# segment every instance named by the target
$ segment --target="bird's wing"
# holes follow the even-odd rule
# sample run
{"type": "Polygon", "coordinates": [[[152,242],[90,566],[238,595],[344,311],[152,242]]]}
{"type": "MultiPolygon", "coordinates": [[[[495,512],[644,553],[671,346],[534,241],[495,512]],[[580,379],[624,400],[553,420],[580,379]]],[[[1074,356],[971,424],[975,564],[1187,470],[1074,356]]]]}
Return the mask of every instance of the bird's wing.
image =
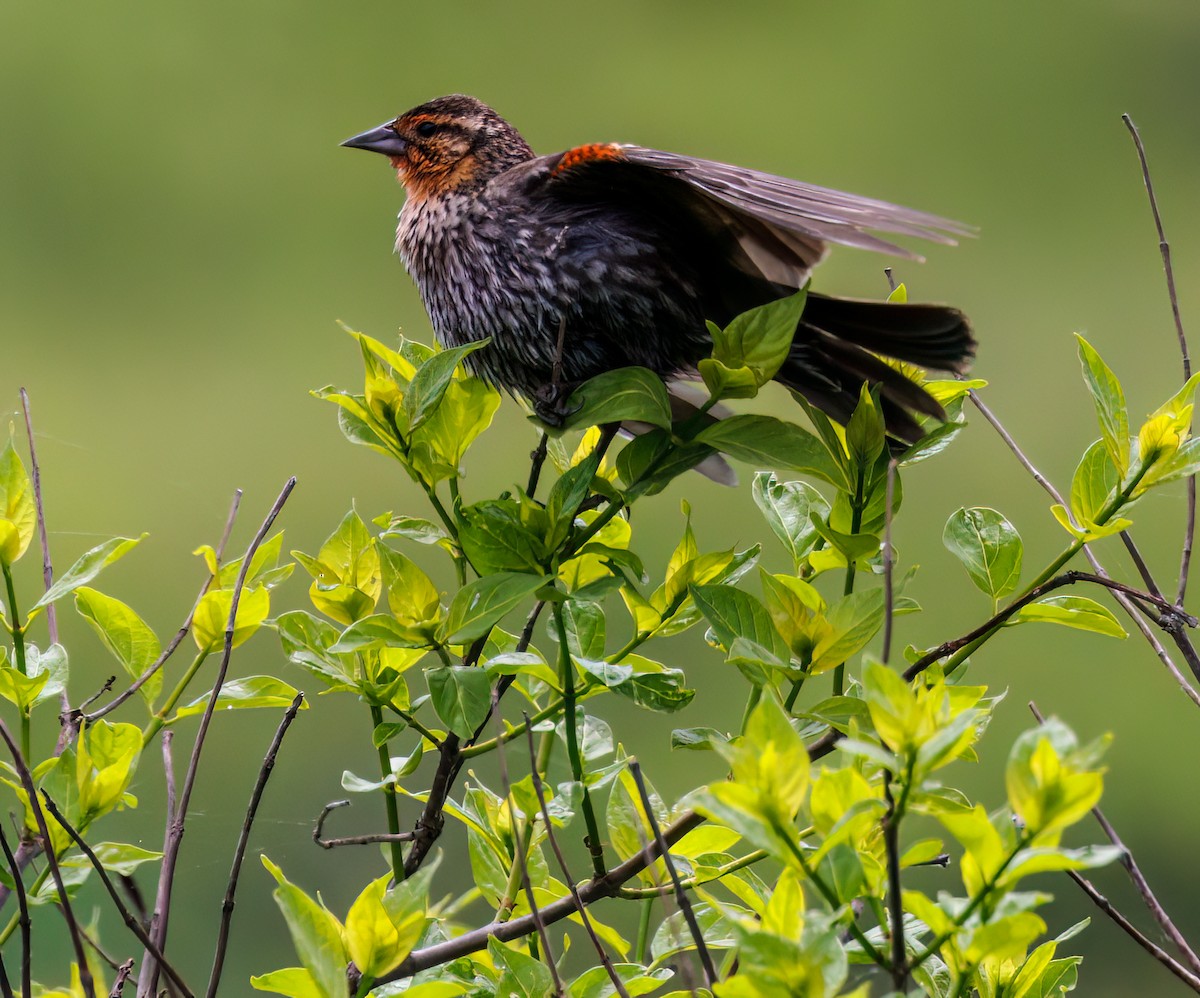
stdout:
{"type": "Polygon", "coordinates": [[[526,182],[565,194],[582,193],[625,203],[626,193],[685,204],[694,211],[698,209],[736,240],[752,268],[772,282],[799,288],[826,253],[829,242],[916,259],[920,256],[877,236],[872,231],[916,237],[953,246],[957,238],[974,234],[973,228],[953,220],[880,201],[740,167],[631,145],[610,143],[586,145],[530,161],[516,168],[526,182]]]}

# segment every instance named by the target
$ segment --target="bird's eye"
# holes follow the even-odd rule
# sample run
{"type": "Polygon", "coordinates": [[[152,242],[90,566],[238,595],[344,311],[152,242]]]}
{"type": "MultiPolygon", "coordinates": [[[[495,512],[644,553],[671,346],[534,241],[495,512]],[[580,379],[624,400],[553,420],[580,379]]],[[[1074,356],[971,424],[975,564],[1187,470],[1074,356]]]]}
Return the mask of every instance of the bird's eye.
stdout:
{"type": "Polygon", "coordinates": [[[420,136],[426,138],[432,137],[438,130],[437,124],[430,121],[424,121],[415,126],[415,132],[420,136]]]}

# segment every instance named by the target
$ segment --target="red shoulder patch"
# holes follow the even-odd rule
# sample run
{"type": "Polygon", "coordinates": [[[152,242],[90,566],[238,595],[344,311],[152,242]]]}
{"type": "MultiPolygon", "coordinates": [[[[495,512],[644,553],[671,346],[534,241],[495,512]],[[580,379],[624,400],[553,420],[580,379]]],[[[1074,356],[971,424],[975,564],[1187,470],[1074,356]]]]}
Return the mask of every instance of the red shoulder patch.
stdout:
{"type": "Polygon", "coordinates": [[[625,154],[619,145],[611,143],[594,143],[573,148],[563,153],[558,163],[552,171],[553,175],[558,175],[585,163],[621,160],[625,159],[625,154]]]}

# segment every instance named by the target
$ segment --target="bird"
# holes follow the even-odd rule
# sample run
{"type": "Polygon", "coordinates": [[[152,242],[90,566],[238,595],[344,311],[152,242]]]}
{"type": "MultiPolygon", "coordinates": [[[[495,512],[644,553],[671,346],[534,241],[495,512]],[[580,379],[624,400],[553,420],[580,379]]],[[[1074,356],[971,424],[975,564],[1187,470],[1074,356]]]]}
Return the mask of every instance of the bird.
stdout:
{"type": "MultiPolygon", "coordinates": [[[[694,412],[696,366],[714,347],[707,321],[723,327],[740,313],[798,292],[834,243],[920,260],[876,233],[915,237],[950,245],[975,230],[951,219],[738,166],[622,143],[590,143],[539,157],[518,130],[480,99],[451,94],[430,100],[341,144],[387,156],[405,192],[394,246],[417,287],[442,347],[491,341],[465,358],[472,372],[531,403],[545,422],[562,424],[564,400],[575,387],[601,373],[628,366],[650,368],[670,386],[676,413],[694,412]]],[[[889,360],[960,374],[968,368],[976,348],[970,324],[961,311],[944,305],[841,298],[809,292],[789,352],[774,378],[842,424],[850,418],[865,383],[877,387],[892,450],[899,451],[923,437],[919,415],[946,418],[936,399],[889,360]]]]}

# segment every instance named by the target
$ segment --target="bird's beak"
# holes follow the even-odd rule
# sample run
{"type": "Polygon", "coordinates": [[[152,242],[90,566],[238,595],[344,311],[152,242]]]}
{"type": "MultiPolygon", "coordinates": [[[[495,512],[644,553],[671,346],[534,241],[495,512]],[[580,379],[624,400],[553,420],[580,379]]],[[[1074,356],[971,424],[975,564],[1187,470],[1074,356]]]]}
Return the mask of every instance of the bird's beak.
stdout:
{"type": "Polygon", "coordinates": [[[342,142],[342,146],[362,149],[375,152],[392,157],[404,156],[408,143],[396,133],[390,122],[352,137],[342,142]]]}

